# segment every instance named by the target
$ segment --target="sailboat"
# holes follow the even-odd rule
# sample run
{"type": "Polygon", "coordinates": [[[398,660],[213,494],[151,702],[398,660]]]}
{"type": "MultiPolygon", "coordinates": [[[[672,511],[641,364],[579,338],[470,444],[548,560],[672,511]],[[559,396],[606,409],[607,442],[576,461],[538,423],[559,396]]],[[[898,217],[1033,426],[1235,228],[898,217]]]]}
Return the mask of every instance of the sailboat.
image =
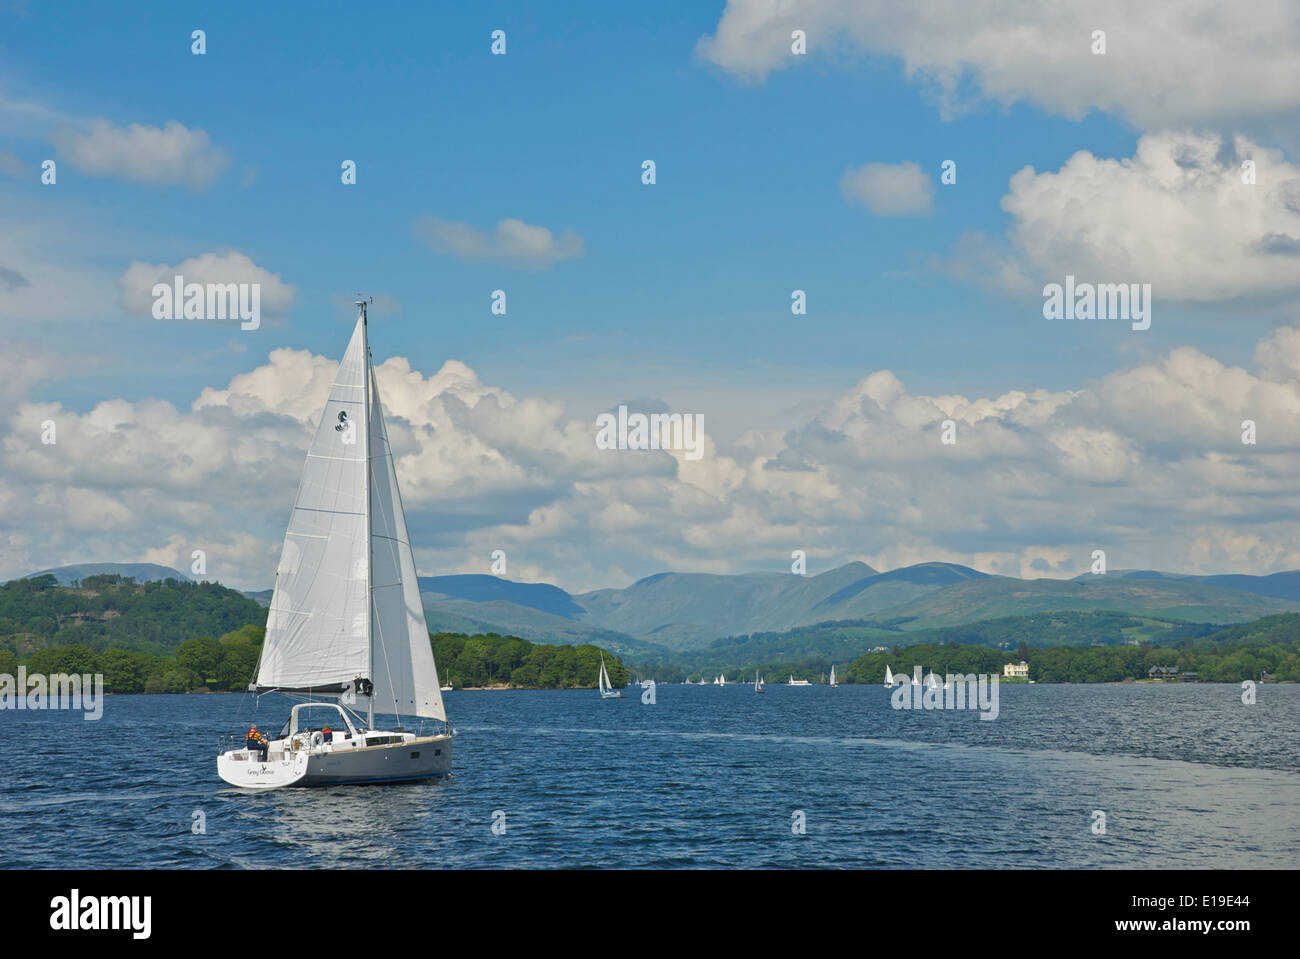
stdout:
{"type": "Polygon", "coordinates": [[[758,694],[766,693],[763,687],[761,679],[757,671],[755,681],[754,692],[758,694]]]}
{"type": "Polygon", "coordinates": [[[835,672],[835,668],[832,664],[830,675],[830,679],[829,683],[830,687],[834,688],[838,688],[838,684],[836,681],[835,672]]]}
{"type": "Polygon", "coordinates": [[[893,688],[897,683],[888,663],[886,667],[884,686],[886,688],[893,688]]]}
{"type": "Polygon", "coordinates": [[[718,681],[718,685],[724,687],[726,686],[725,674],[720,674],[718,681]]]}
{"type": "Polygon", "coordinates": [[[598,684],[600,696],[603,699],[621,698],[622,694],[620,690],[616,690],[612,686],[603,657],[603,652],[601,658],[600,672],[598,678],[598,684]]]}
{"type": "Polygon", "coordinates": [[[359,316],[308,451],[282,548],[257,676],[250,689],[258,694],[277,692],[310,699],[292,707],[288,721],[263,752],[240,748],[225,748],[217,757],[217,773],[229,784],[263,790],[284,787],[408,781],[444,776],[450,773],[453,731],[448,723],[420,594],[414,560],[368,344],[366,301],[358,300],[359,316]],[[426,735],[404,730],[401,716],[429,718],[442,725],[426,735]],[[376,729],[375,712],[396,716],[397,723],[388,729],[376,729]]]}

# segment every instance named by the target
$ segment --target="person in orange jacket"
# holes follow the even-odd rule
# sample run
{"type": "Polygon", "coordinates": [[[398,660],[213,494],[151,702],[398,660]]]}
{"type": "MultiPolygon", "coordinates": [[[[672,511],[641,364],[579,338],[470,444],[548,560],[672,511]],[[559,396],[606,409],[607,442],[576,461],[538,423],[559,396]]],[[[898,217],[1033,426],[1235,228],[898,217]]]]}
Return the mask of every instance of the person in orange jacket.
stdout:
{"type": "Polygon", "coordinates": [[[260,761],[266,762],[269,746],[267,741],[258,730],[254,723],[250,728],[246,736],[246,747],[251,751],[255,750],[260,752],[260,761]]]}

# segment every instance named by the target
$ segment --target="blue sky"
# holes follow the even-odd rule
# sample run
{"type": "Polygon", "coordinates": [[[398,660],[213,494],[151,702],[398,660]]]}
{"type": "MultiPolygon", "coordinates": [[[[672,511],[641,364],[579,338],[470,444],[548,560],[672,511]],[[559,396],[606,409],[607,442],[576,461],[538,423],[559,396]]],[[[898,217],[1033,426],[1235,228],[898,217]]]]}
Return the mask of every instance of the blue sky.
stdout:
{"type": "MultiPolygon", "coordinates": [[[[1144,135],[1243,136],[1294,164],[1294,101],[1246,110],[1181,90],[1176,60],[1167,65],[1169,123],[1161,122],[1145,68],[1124,66],[1123,56],[1166,54],[1135,39],[1150,23],[1109,16],[1117,75],[1058,107],[1075,75],[1054,76],[1041,49],[1014,54],[1045,74],[1010,81],[968,51],[946,66],[870,21],[841,23],[795,3],[815,39],[809,56],[776,62],[789,25],[754,4],[441,4],[412,11],[400,6],[317,3],[310,14],[246,3],[188,11],[171,2],[126,7],[11,5],[0,13],[0,143],[17,175],[0,175],[0,202],[11,242],[34,260],[5,262],[37,289],[37,259],[55,276],[86,280],[86,293],[31,319],[12,306],[0,313],[0,336],[53,357],[21,397],[83,416],[108,399],[167,402],[186,410],[204,388],[220,389],[285,346],[337,360],[349,335],[353,292],[375,293],[371,343],[377,360],[400,355],[427,377],[451,359],[516,397],[546,397],[583,421],[623,400],[653,400],[704,413],[724,447],[747,429],[796,429],[869,374],[888,369],[914,395],[996,397],[1010,390],[1077,391],[1190,346],[1228,365],[1251,365],[1259,341],[1295,318],[1295,290],[1271,280],[1235,293],[1157,295],[1152,328],[1138,337],[1123,321],[1045,322],[1034,249],[1016,249],[1004,200],[1016,171],[1059,172],[1078,151],[1127,163],[1144,135]],[[202,322],[159,321],[125,306],[115,284],[132,262],[168,264],[235,250],[296,289],[289,310],[252,333],[202,322]],[[93,122],[202,130],[227,164],[203,186],[90,172],[60,155],[58,130],[86,131],[93,122]],[[489,231],[507,217],[581,237],[583,255],[541,268],[469,260],[433,250],[417,228],[429,216],[489,231]],[[849,167],[915,162],[934,184],[931,213],[888,217],[846,200],[839,181],[849,167]],[[1029,262],[1030,293],[945,269],[969,234],[984,236],[996,254],[1029,262]],[[38,167],[49,156],[60,161],[57,186],[41,185],[38,167]],[[491,316],[489,295],[505,288],[509,315],[491,316]],[[807,290],[808,315],[790,314],[791,290],[807,290]],[[489,54],[492,30],[506,30],[507,55],[489,54]],[[340,162],[357,161],[357,185],[340,184],[340,162]],[[190,32],[206,30],[207,55],[192,55],[190,32]],[[957,184],[939,184],[942,161],[957,162],[957,184]],[[657,163],[657,184],[639,182],[644,159],[657,163]],[[966,101],[955,113],[944,108],[945,92],[966,101]],[[704,37],[717,39],[714,56],[696,48],[704,37]]],[[[1227,77],[1271,28],[1265,24],[1205,70],[1227,77]]],[[[1033,23],[1043,35],[1087,47],[1073,19],[1033,23]]],[[[616,567],[651,571],[678,551],[654,559],[622,559],[616,567]]],[[[1295,17],[1282,12],[1271,33],[1294,37],[1295,17]]],[[[1086,195],[1069,205],[1070,217],[1088,217],[1086,195]]],[[[551,556],[535,568],[557,574],[564,564],[551,556]]],[[[1274,82],[1266,62],[1258,82],[1274,82]]]]}
{"type": "MultiPolygon", "coordinates": [[[[122,240],[100,258],[175,262],[211,248],[242,249],[301,290],[285,327],[243,337],[254,357],[285,344],[337,356],[348,329],[331,297],[364,288],[396,298],[400,316],[377,316],[376,350],[402,353],[430,367],[452,356],[521,390],[567,388],[578,369],[603,386],[633,380],[638,396],[665,380],[739,373],[794,385],[811,377],[849,385],[867,369],[886,365],[917,388],[939,392],[994,390],[1033,370],[1033,385],[1062,389],[1109,370],[1124,332],[1045,326],[1035,303],[989,294],[926,267],[969,229],[997,233],[1008,219],[998,206],[1009,176],[1026,165],[1054,170],[1082,146],[1104,156],[1129,156],[1137,134],[1123,122],[1095,113],[1082,123],[991,103],[948,123],[893,59],[865,57],[848,75],[816,64],[773,76],[757,88],[696,59],[693,45],[716,25],[718,11],[705,4],[678,3],[661,16],[621,5],[571,4],[551,23],[518,4],[446,5],[387,19],[358,16],[354,4],[323,5],[313,17],[237,4],[194,15],[171,4],[141,4],[124,11],[88,7],[60,14],[67,30],[51,30],[42,13],[7,17],[6,70],[12,88],[64,114],[162,126],[169,119],[205,130],[232,158],[226,173],[202,192],[65,174],[54,192],[33,179],[4,185],[16,201],[57,217],[65,203],[122,240]],[[504,217],[579,231],[587,253],[543,272],[458,262],[436,255],[411,232],[420,214],[488,227],[504,217]],[[837,181],[848,166],[914,160],[937,178],[943,159],[958,162],[958,184],[938,190],[934,216],[879,220],[843,201],[837,181]],[[508,318],[488,314],[489,294],[507,289],[508,318]],[[808,290],[809,315],[790,315],[790,290],[808,290]],[[507,30],[507,56],[489,56],[490,33],[507,30]],[[338,182],[343,158],[360,166],[355,188],[338,182]],[[189,32],[207,30],[208,55],[191,55],[189,32]],[[639,183],[644,158],[658,164],[656,186],[639,183]]],[[[117,313],[117,322],[96,336],[97,346],[132,342],[131,359],[79,384],[51,384],[46,395],[83,407],[110,385],[183,402],[193,394],[192,376],[220,377],[245,368],[248,355],[220,352],[230,333],[196,325],[165,331],[155,321],[117,313]]],[[[10,137],[8,147],[33,166],[50,151],[40,144],[10,137]]],[[[1148,340],[1174,331],[1166,313],[1148,340]]]]}

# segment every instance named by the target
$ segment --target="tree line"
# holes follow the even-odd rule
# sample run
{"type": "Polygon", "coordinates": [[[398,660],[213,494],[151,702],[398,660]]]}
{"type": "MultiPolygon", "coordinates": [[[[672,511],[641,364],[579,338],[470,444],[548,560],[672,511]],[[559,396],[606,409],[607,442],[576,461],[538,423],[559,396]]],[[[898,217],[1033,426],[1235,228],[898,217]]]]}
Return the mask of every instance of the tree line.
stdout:
{"type": "Polygon", "coordinates": [[[1249,680],[1259,681],[1266,673],[1279,681],[1300,681],[1300,614],[1280,614],[1202,637],[1184,637],[1166,646],[1147,644],[1135,646],[1021,647],[1015,657],[1005,650],[959,644],[925,644],[894,648],[890,651],[868,653],[853,661],[844,672],[844,682],[883,683],[886,664],[895,672],[910,676],[918,664],[924,673],[1001,673],[1004,664],[1022,659],[1028,663],[1030,680],[1046,683],[1088,683],[1146,679],[1152,667],[1174,668],[1179,674],[1195,673],[1196,681],[1233,683],[1249,680]]]}
{"type": "MultiPolygon", "coordinates": [[[[216,638],[202,637],[183,641],[170,657],[115,647],[98,652],[83,644],[44,647],[31,653],[23,662],[29,674],[103,674],[105,691],[115,693],[184,693],[197,690],[220,691],[244,691],[255,677],[265,633],[264,626],[247,625],[216,638]]],[[[429,635],[441,681],[457,687],[501,685],[519,688],[595,688],[602,652],[613,684],[620,687],[628,682],[628,670],[616,656],[595,646],[557,646],[531,643],[517,637],[494,634],[471,635],[442,633],[429,635]]],[[[12,650],[0,647],[0,674],[16,675],[19,659],[12,650]]]]}
{"type": "Polygon", "coordinates": [[[569,646],[532,643],[520,638],[492,633],[475,635],[440,632],[430,636],[441,680],[457,688],[501,685],[519,688],[592,688],[596,687],[602,653],[613,687],[625,686],[629,679],[628,670],[617,656],[594,645],[569,646]]]}

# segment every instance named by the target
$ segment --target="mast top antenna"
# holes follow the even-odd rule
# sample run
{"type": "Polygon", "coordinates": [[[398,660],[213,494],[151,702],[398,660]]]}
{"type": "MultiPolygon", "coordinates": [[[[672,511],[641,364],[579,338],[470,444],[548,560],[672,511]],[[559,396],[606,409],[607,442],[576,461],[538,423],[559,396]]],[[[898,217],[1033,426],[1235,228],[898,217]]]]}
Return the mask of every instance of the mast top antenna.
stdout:
{"type": "Polygon", "coordinates": [[[357,293],[357,298],[354,302],[359,308],[360,318],[364,321],[367,316],[367,305],[373,303],[373,296],[366,298],[363,294],[357,293]]]}

